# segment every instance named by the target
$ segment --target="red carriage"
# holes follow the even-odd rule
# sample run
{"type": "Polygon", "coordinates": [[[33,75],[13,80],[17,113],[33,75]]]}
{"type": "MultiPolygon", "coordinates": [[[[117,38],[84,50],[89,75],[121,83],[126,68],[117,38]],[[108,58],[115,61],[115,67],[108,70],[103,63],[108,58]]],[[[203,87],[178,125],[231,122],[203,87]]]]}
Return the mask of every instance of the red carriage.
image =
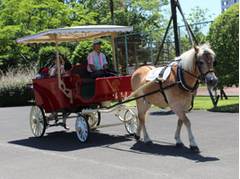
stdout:
{"type": "MultiPolygon", "coordinates": [[[[116,115],[120,120],[124,122],[127,132],[131,134],[135,133],[137,126],[137,121],[136,114],[130,109],[124,105],[120,104],[113,107],[110,106],[113,101],[120,101],[127,97],[131,92],[131,86],[130,82],[131,76],[121,76],[103,77],[94,79],[87,77],[84,73],[87,68],[83,65],[74,66],[67,74],[61,75],[60,72],[60,63],[58,51],[56,47],[57,67],[57,77],[47,77],[40,79],[33,79],[33,88],[36,105],[32,106],[30,114],[30,125],[33,135],[37,137],[40,137],[44,135],[46,128],[60,125],[66,128],[66,119],[71,118],[76,118],[75,128],[78,139],[82,142],[85,142],[88,138],[90,131],[95,129],[100,125],[101,112],[107,112],[116,111],[116,115]]],[[[17,40],[17,42],[26,44],[33,43],[46,43],[53,42],[57,45],[62,42],[78,41],[89,38],[96,38],[106,36],[112,36],[113,61],[116,67],[115,58],[115,50],[114,39],[119,32],[127,32],[132,31],[132,27],[107,25],[96,25],[94,26],[81,26],[55,29],[24,37],[17,40]]]]}

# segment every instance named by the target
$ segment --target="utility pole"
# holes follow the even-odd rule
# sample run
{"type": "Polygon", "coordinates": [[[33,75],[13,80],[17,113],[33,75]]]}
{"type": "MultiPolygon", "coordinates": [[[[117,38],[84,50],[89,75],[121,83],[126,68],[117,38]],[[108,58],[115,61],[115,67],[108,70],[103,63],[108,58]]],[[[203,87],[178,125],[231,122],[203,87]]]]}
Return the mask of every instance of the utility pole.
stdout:
{"type": "Polygon", "coordinates": [[[174,36],[175,48],[175,52],[176,56],[179,56],[180,54],[180,49],[179,36],[178,31],[177,16],[176,9],[178,1],[179,0],[171,0],[171,8],[172,16],[173,24],[174,36]]]}
{"type": "Polygon", "coordinates": [[[116,24],[115,23],[114,20],[114,5],[113,0],[110,0],[109,4],[110,8],[111,16],[112,25],[116,24]]]}

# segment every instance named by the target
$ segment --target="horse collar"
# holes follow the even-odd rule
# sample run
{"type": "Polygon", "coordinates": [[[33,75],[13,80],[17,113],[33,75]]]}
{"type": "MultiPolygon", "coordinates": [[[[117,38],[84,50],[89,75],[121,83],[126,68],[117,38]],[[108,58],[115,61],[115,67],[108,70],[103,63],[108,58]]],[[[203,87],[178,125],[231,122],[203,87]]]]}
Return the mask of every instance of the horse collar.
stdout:
{"type": "Polygon", "coordinates": [[[178,63],[177,68],[177,76],[178,86],[182,89],[188,92],[189,92],[193,93],[198,87],[199,86],[199,82],[198,77],[197,77],[189,72],[188,72],[182,68],[180,63],[178,63]],[[184,77],[184,72],[186,72],[197,79],[197,80],[194,86],[192,87],[187,84],[184,77]]]}

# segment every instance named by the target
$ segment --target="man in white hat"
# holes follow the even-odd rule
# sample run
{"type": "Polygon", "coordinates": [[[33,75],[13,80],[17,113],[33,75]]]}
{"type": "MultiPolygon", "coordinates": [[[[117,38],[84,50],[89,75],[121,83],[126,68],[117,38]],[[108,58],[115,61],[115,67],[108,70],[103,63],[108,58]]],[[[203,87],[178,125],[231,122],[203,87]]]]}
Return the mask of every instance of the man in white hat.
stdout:
{"type": "Polygon", "coordinates": [[[93,43],[93,51],[90,53],[89,54],[87,58],[88,63],[87,68],[88,72],[90,72],[90,73],[93,78],[106,76],[104,70],[107,70],[108,66],[107,59],[106,61],[106,56],[104,54],[100,52],[101,46],[101,41],[97,40],[96,39],[93,43]]]}

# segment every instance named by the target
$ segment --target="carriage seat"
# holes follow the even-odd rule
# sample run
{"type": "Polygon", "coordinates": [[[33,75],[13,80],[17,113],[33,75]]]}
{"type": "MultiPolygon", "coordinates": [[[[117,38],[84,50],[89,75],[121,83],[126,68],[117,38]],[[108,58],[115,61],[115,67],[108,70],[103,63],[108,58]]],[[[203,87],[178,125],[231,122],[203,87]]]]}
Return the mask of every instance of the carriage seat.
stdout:
{"type": "Polygon", "coordinates": [[[87,70],[87,64],[80,64],[82,65],[77,65],[73,66],[71,70],[71,74],[76,74],[80,76],[81,80],[80,94],[82,98],[87,99],[91,99],[91,97],[93,97],[95,93],[95,79],[91,78],[90,74],[87,70]]]}
{"type": "Polygon", "coordinates": [[[87,70],[87,64],[82,64],[78,65],[74,65],[70,71],[71,74],[77,74],[82,78],[87,79],[85,78],[90,78],[90,74],[87,70]]]}

